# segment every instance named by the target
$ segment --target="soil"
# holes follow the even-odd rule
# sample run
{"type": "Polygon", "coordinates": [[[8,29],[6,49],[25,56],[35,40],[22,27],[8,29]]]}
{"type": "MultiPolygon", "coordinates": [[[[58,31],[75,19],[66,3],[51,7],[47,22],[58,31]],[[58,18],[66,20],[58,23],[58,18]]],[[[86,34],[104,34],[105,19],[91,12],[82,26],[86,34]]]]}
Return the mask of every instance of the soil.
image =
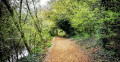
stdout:
{"type": "Polygon", "coordinates": [[[88,57],[82,49],[77,45],[75,41],[71,41],[71,39],[68,39],[56,36],[56,38],[55,36],[52,42],[52,46],[50,47],[45,59],[43,62],[91,62],[93,61],[89,58],[91,57],[88,57]]]}

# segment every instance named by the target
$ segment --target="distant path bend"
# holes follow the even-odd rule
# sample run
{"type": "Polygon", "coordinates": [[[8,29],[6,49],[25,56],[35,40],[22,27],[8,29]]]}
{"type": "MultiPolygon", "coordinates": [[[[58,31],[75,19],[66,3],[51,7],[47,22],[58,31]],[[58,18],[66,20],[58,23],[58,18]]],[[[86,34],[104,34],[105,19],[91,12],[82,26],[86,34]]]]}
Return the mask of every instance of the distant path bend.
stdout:
{"type": "Polygon", "coordinates": [[[90,58],[86,55],[85,54],[77,45],[74,41],[72,41],[69,39],[67,39],[56,36],[55,38],[54,36],[53,43],[52,48],[51,46],[48,52],[44,62],[91,62],[90,58]]]}

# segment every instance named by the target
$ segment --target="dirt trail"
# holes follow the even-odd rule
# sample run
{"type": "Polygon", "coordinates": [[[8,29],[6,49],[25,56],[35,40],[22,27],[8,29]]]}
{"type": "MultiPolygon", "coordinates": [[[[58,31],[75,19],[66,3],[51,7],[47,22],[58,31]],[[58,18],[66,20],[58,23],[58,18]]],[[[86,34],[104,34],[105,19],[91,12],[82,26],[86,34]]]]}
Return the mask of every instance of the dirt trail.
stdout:
{"type": "Polygon", "coordinates": [[[49,50],[47,54],[47,57],[46,57],[44,62],[91,62],[90,58],[84,54],[84,52],[79,48],[75,42],[70,40],[71,39],[67,39],[59,37],[55,36],[57,37],[54,37],[53,41],[53,45],[52,46],[49,50]]]}

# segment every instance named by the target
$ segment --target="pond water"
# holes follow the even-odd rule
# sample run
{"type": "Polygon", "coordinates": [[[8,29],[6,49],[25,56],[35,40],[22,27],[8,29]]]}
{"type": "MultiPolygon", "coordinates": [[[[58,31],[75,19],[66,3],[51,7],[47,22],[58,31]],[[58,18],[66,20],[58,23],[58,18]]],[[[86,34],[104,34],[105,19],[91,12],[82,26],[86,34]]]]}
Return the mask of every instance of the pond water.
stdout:
{"type": "MultiPolygon", "coordinates": [[[[19,51],[18,55],[18,59],[20,59],[25,56],[28,56],[29,53],[26,47],[21,51],[21,54],[19,51]]],[[[11,58],[10,56],[10,62],[16,62],[17,60],[16,54],[14,53],[13,53],[11,58]]],[[[9,62],[7,59],[6,62],[9,62]]]]}

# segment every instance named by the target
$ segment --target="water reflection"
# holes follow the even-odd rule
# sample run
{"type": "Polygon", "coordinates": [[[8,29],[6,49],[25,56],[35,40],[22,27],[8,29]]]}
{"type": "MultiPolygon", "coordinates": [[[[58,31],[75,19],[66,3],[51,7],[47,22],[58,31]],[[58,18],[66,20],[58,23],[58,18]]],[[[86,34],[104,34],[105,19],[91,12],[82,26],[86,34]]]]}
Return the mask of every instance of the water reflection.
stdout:
{"type": "MultiPolygon", "coordinates": [[[[18,53],[18,59],[20,59],[24,57],[24,56],[28,56],[29,53],[26,47],[22,50],[22,51],[18,53]]],[[[15,53],[14,52],[10,58],[10,62],[15,62],[17,61],[17,58],[15,53]]],[[[5,62],[9,62],[8,60],[5,62]]]]}

